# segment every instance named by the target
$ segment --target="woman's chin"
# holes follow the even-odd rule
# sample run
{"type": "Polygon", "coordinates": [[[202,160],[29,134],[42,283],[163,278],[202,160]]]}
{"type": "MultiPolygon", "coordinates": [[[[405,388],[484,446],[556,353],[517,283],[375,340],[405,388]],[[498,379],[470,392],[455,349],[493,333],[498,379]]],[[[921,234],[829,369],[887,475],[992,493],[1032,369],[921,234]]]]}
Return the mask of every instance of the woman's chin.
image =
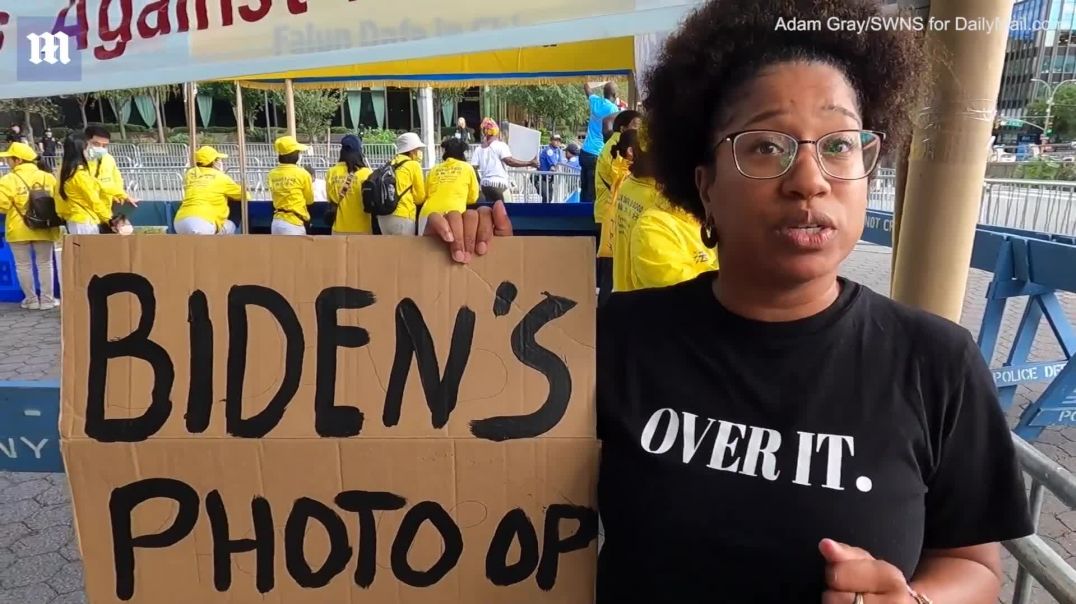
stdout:
{"type": "Polygon", "coordinates": [[[792,285],[805,284],[832,275],[837,272],[841,262],[829,258],[813,255],[794,258],[783,259],[773,270],[774,275],[782,282],[792,285]]]}

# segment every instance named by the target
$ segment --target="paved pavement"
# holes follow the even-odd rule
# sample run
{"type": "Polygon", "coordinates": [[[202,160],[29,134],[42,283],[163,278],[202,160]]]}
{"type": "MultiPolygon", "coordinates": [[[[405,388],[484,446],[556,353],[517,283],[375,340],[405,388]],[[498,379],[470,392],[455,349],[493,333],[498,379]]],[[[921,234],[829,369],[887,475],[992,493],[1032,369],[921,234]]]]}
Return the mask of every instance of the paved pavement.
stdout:
{"type": "MultiPolygon", "coordinates": [[[[64,475],[10,474],[0,472],[0,604],[71,604],[84,602],[81,565],[73,532],[67,487],[64,475]]],[[[0,305],[0,379],[41,379],[59,376],[59,311],[29,312],[12,305],[0,305]]],[[[1076,565],[1076,511],[1068,510],[1050,495],[1046,501],[1039,531],[1068,563],[1076,565]]],[[[888,296],[891,254],[887,248],[863,244],[846,263],[842,273],[888,296]]],[[[1050,429],[1044,433],[1037,446],[1071,471],[1076,471],[1076,429],[1050,429]]],[[[970,275],[962,323],[974,333],[978,330],[984,306],[984,297],[990,278],[988,273],[973,270],[970,275]]],[[[1024,304],[1011,303],[1001,332],[997,365],[1011,344],[1024,304]]],[[[1040,330],[1033,352],[1034,360],[1052,360],[1062,358],[1061,350],[1044,325],[1040,330]]],[[[1043,389],[1041,385],[1034,388],[1020,387],[1016,408],[1025,405],[1043,389]]],[[[1006,572],[1010,577],[1001,601],[1009,602],[1016,570],[1015,561],[1006,559],[1006,572]]],[[[1076,325],[1076,296],[1064,295],[1062,301],[1072,322],[1076,325]]],[[[1038,604],[1055,602],[1037,586],[1032,601],[1038,604]]],[[[1014,407],[1013,421],[1019,411],[1014,407]]]]}

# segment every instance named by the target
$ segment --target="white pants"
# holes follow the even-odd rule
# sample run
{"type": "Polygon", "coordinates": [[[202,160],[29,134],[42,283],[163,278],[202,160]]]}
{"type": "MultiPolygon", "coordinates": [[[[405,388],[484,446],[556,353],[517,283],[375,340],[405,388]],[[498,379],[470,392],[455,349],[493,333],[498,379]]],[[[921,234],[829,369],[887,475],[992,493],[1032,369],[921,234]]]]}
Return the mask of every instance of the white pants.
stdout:
{"type": "Polygon", "coordinates": [[[271,224],[271,234],[276,235],[307,235],[306,227],[299,225],[295,225],[281,219],[274,219],[271,224]]]}
{"type": "Polygon", "coordinates": [[[52,241],[34,241],[32,242],[11,242],[10,245],[14,259],[16,273],[25,300],[33,301],[38,300],[43,303],[52,303],[54,299],[54,278],[52,253],[55,245],[52,241]],[[36,292],[34,277],[34,267],[36,265],[41,294],[39,298],[36,292]]]}
{"type": "MultiPolygon", "coordinates": [[[[177,234],[184,235],[216,235],[218,232],[216,225],[204,219],[193,217],[189,217],[174,222],[174,228],[177,234]]],[[[219,234],[228,235],[234,235],[237,229],[236,225],[231,220],[225,220],[220,229],[219,234]]]]}
{"type": "Polygon", "coordinates": [[[67,223],[67,232],[72,235],[95,235],[100,234],[100,228],[98,224],[73,222],[69,221],[67,223]]]}
{"type": "Polygon", "coordinates": [[[378,221],[383,235],[405,235],[412,236],[416,235],[416,221],[411,219],[391,215],[389,216],[378,216],[378,221]]]}

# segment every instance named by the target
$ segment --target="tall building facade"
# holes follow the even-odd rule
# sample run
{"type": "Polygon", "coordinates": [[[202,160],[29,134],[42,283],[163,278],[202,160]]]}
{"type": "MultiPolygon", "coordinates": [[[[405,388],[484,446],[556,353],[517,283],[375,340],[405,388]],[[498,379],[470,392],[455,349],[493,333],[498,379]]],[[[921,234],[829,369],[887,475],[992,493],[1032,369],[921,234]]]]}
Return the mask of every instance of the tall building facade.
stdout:
{"type": "MultiPolygon", "coordinates": [[[[997,106],[998,116],[1002,118],[1035,119],[1043,116],[1032,115],[1029,109],[1036,100],[1044,100],[1060,82],[1076,79],[1076,0],[1022,0],[1015,3],[1008,33],[1009,38],[997,106]]],[[[998,129],[998,143],[1029,142],[1037,139],[1041,131],[1029,126],[1012,125],[998,129]]]]}

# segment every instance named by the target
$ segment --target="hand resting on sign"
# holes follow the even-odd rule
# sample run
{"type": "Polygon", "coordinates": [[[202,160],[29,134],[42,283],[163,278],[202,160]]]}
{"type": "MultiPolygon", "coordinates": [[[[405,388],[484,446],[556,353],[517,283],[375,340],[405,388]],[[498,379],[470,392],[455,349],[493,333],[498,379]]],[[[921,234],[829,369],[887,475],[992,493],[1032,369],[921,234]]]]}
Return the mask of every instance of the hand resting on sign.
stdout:
{"type": "Polygon", "coordinates": [[[504,202],[498,201],[491,207],[482,207],[464,212],[435,213],[429,216],[424,235],[436,237],[449,244],[449,251],[454,261],[465,264],[469,263],[475,255],[481,256],[488,253],[490,242],[494,236],[501,237],[512,236],[512,227],[504,202]]]}

